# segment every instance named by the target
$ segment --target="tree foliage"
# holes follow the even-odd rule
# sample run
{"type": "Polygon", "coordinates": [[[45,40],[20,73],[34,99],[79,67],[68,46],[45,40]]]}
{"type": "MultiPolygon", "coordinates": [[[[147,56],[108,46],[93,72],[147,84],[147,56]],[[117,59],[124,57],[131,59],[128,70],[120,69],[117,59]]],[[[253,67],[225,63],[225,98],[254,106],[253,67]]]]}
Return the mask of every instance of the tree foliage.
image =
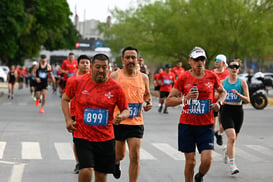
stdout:
{"type": "Polygon", "coordinates": [[[42,0],[24,0],[20,1],[12,0],[3,0],[0,5],[0,36],[1,40],[0,49],[0,58],[4,64],[21,64],[24,59],[37,56],[42,48],[49,50],[54,50],[68,48],[66,49],[74,48],[75,44],[79,39],[80,35],[69,17],[71,13],[66,0],[56,0],[52,1],[42,0]]]}
{"type": "Polygon", "coordinates": [[[230,58],[252,59],[253,58],[262,60],[266,56],[273,54],[273,43],[271,34],[273,27],[272,16],[273,0],[230,0],[226,1],[212,0],[166,0],[164,1],[158,1],[148,4],[139,3],[137,7],[126,10],[114,9],[112,12],[112,16],[115,21],[111,26],[103,24],[101,24],[100,29],[105,35],[108,43],[112,50],[118,53],[122,47],[129,45],[138,47],[148,60],[152,60],[157,65],[168,62],[173,62],[178,59],[182,59],[184,63],[187,63],[188,55],[191,49],[195,46],[200,46],[206,49],[208,56],[207,64],[211,64],[215,56],[220,53],[225,54],[230,58]]]}

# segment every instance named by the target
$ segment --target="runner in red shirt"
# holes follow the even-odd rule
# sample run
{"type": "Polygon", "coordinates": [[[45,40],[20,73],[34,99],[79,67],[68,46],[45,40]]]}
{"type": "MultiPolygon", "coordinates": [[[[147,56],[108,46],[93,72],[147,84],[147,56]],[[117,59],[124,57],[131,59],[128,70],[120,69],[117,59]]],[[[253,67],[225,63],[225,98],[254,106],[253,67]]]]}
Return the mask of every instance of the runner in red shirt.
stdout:
{"type": "MultiPolygon", "coordinates": [[[[224,80],[225,78],[229,76],[229,71],[226,69],[227,65],[226,56],[222,54],[220,54],[216,56],[215,63],[215,69],[211,70],[216,73],[220,80],[224,80]]],[[[222,135],[223,135],[224,130],[222,126],[220,114],[220,110],[219,112],[214,112],[214,131],[216,139],[216,143],[219,145],[222,145],[223,143],[222,135]],[[217,119],[219,122],[219,130],[216,130],[217,124],[217,119]],[[219,118],[218,116],[219,114],[219,118]]],[[[218,99],[218,95],[217,92],[215,92],[214,101],[215,103],[218,99]]]]}
{"type": "Polygon", "coordinates": [[[182,62],[179,60],[176,65],[176,67],[173,67],[171,71],[175,74],[176,80],[183,72],[184,74],[185,70],[182,66],[182,62]]]}
{"type": "Polygon", "coordinates": [[[62,85],[63,91],[65,88],[67,79],[72,76],[74,76],[77,70],[78,65],[78,61],[76,60],[75,59],[74,53],[69,53],[68,59],[64,60],[59,70],[64,74],[62,85]]]}
{"type": "MultiPolygon", "coordinates": [[[[172,89],[173,85],[175,81],[175,77],[174,73],[171,72],[171,65],[166,63],[164,71],[160,73],[159,77],[160,83],[160,98],[159,100],[160,106],[158,110],[158,112],[162,113],[161,112],[163,108],[163,105],[170,92],[172,89]]],[[[167,108],[166,104],[163,112],[164,114],[168,114],[167,108]]]]}
{"type": "Polygon", "coordinates": [[[157,73],[155,74],[154,75],[153,80],[155,95],[157,97],[159,97],[160,91],[160,82],[159,84],[160,80],[159,82],[159,76],[162,71],[163,73],[163,69],[161,68],[159,68],[157,73]]]}
{"type": "Polygon", "coordinates": [[[166,101],[166,106],[176,106],[180,104],[183,105],[179,123],[178,139],[179,147],[179,151],[183,152],[185,156],[185,168],[184,172],[185,176],[185,181],[193,181],[193,177],[196,160],[196,152],[196,145],[200,154],[201,152],[201,162],[199,167],[199,171],[194,178],[195,182],[203,182],[203,177],[208,171],[212,162],[212,155],[214,147],[213,116],[213,111],[218,111],[222,103],[225,99],[226,93],[221,84],[219,79],[215,73],[205,69],[205,64],[207,57],[205,51],[199,47],[195,47],[190,54],[189,62],[192,69],[187,71],[178,78],[166,101]],[[215,103],[213,103],[214,89],[216,89],[219,94],[219,100],[215,103]],[[192,89],[195,84],[198,89],[192,89]]]}
{"type": "Polygon", "coordinates": [[[82,75],[75,78],[68,82],[62,98],[62,108],[66,123],[66,127],[69,132],[73,132],[73,140],[75,144],[77,154],[79,161],[79,166],[80,170],[79,175],[79,181],[91,181],[92,179],[93,170],[95,170],[95,181],[99,180],[105,182],[106,182],[107,173],[113,173],[115,162],[115,144],[113,127],[113,123],[118,124],[129,116],[129,112],[128,105],[124,91],[116,81],[108,77],[109,67],[109,58],[103,54],[97,54],[92,58],[91,69],[91,73],[82,75]],[[75,120],[72,120],[69,109],[69,103],[73,97],[75,100],[75,120]],[[114,109],[117,105],[121,112],[115,116],[113,115],[114,109]]]}
{"type": "MultiPolygon", "coordinates": [[[[77,76],[83,75],[89,73],[90,69],[90,58],[88,56],[84,55],[80,55],[78,58],[78,69],[75,75],[69,78],[68,78],[67,82],[73,82],[73,79],[76,79],[77,76]]],[[[75,114],[76,110],[75,105],[75,99],[73,98],[71,99],[70,108],[70,114],[72,119],[75,120],[75,114]]],[[[73,149],[76,162],[75,169],[74,168],[74,173],[77,174],[79,173],[79,164],[78,157],[76,153],[75,144],[73,144],[73,149]]]]}

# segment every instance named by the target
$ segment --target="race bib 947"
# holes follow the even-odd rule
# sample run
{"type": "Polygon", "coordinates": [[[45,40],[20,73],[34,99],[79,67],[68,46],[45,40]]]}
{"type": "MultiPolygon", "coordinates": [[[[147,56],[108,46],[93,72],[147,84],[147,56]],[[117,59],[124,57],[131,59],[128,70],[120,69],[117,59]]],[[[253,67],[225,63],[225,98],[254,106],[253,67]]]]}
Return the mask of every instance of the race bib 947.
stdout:
{"type": "Polygon", "coordinates": [[[202,115],[210,112],[211,110],[210,111],[210,106],[211,100],[199,100],[194,104],[190,104],[189,107],[189,113],[191,114],[202,115]]]}

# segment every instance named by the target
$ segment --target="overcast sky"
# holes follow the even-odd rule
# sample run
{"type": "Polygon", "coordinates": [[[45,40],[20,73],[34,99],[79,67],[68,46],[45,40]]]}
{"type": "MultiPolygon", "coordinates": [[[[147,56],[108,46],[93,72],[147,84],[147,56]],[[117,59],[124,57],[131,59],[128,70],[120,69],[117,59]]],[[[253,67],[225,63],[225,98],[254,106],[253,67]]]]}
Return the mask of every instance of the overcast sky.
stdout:
{"type": "Polygon", "coordinates": [[[109,9],[114,9],[112,8],[117,7],[121,9],[128,9],[131,5],[134,7],[136,3],[136,0],[67,0],[68,3],[71,11],[72,12],[74,17],[75,9],[76,8],[78,16],[79,16],[79,21],[87,20],[91,19],[100,20],[101,22],[105,22],[108,15],[109,16],[110,14],[109,9]]]}

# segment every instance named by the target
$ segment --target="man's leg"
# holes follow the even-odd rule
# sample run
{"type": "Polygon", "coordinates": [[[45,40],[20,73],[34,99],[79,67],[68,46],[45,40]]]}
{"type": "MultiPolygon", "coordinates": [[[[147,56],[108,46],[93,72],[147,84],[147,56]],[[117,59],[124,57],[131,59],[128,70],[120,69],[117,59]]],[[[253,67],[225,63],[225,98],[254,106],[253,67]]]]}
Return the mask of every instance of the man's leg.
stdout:
{"type": "Polygon", "coordinates": [[[193,182],[194,168],[196,164],[196,157],[195,152],[190,152],[192,153],[184,153],[185,157],[185,168],[184,170],[185,182],[193,182]]]}
{"type": "Polygon", "coordinates": [[[96,171],[95,172],[95,181],[93,182],[106,182],[107,180],[107,174],[105,173],[100,172],[96,171]]]}
{"type": "Polygon", "coordinates": [[[90,182],[92,178],[93,168],[84,168],[79,171],[78,181],[81,182],[90,182]]]}
{"type": "Polygon", "coordinates": [[[213,150],[203,150],[201,153],[201,162],[199,167],[199,171],[195,176],[195,181],[198,182],[202,182],[203,176],[207,173],[210,168],[212,162],[212,158],[213,150]]]}
{"type": "Polygon", "coordinates": [[[140,138],[128,138],[127,141],[128,142],[129,154],[130,161],[129,168],[129,182],[136,182],[138,181],[138,177],[140,168],[140,150],[142,139],[140,138]]]}
{"type": "Polygon", "coordinates": [[[126,145],[125,141],[120,141],[116,140],[115,143],[116,156],[115,167],[113,175],[116,179],[119,179],[121,174],[120,165],[120,161],[125,157],[126,151],[126,145]]]}

